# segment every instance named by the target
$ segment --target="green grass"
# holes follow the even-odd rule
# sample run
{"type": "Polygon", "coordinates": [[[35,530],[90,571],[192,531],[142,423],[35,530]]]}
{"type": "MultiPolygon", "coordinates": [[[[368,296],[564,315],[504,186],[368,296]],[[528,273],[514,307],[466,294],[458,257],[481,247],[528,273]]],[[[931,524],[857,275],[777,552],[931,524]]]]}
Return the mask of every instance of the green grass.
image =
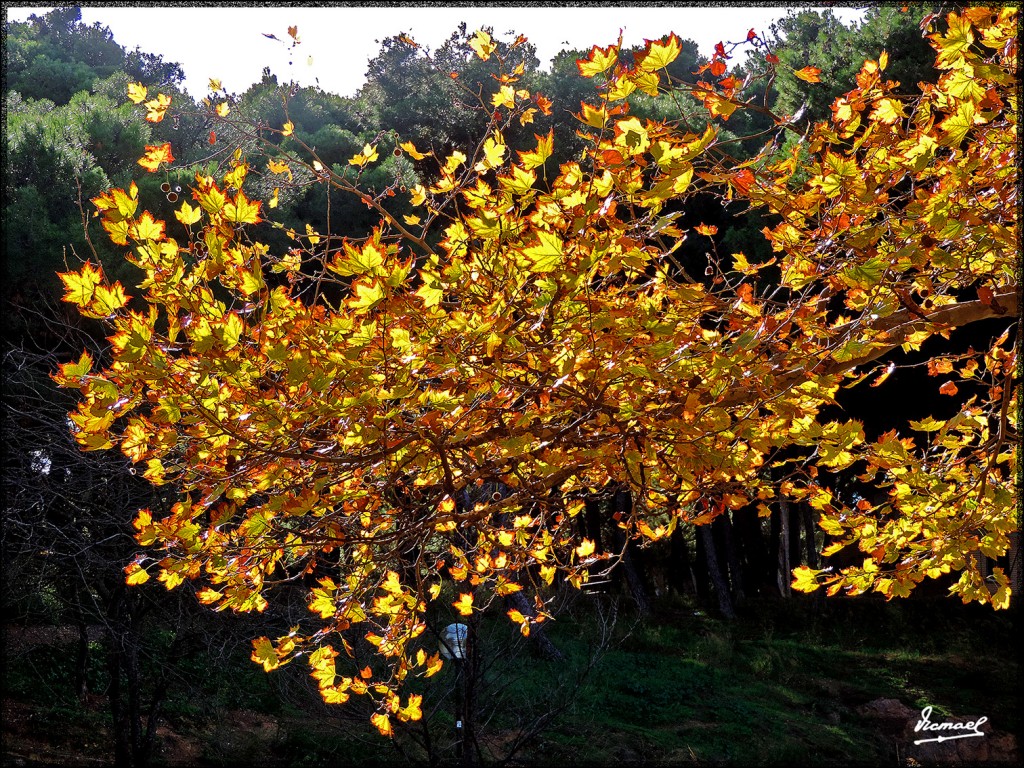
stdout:
{"type": "MultiPolygon", "coordinates": [[[[622,616],[611,646],[582,680],[597,622],[585,601],[549,625],[547,632],[567,658],[559,664],[531,656],[515,629],[499,615],[482,619],[483,652],[495,663],[478,698],[483,717],[477,734],[494,759],[504,757],[522,727],[549,710],[560,709],[560,715],[522,745],[509,765],[679,765],[711,762],[738,765],[806,765],[891,764],[895,759],[893,740],[857,713],[858,706],[878,698],[896,698],[915,711],[931,704],[938,716],[969,713],[986,714],[996,729],[1013,733],[1020,730],[1019,663],[1011,641],[1014,615],[944,601],[912,600],[894,603],[850,599],[819,605],[808,599],[750,604],[737,621],[724,622],[680,598],[660,602],[653,617],[639,624],[622,616]]],[[[192,685],[175,690],[165,708],[173,729],[202,743],[203,765],[233,766],[262,761],[267,765],[395,765],[404,758],[358,717],[340,717],[347,709],[316,709],[292,695],[308,675],[299,667],[264,676],[241,649],[229,662],[191,658],[180,669],[192,685]],[[260,712],[276,724],[273,737],[229,727],[233,711],[260,712]]],[[[76,722],[102,727],[106,713],[84,710],[67,688],[68,659],[53,649],[37,649],[7,674],[5,696],[38,702],[41,723],[76,722]]],[[[453,758],[453,668],[420,683],[436,755],[446,764],[453,758]]],[[[407,761],[427,756],[407,735],[402,741],[407,761]]]]}
{"type": "Polygon", "coordinates": [[[897,605],[849,601],[819,610],[803,602],[754,606],[738,622],[726,623],[677,605],[669,615],[638,628],[603,659],[581,692],[576,707],[547,734],[542,744],[522,756],[523,762],[585,764],[723,762],[741,765],[882,763],[892,761],[891,744],[879,736],[877,725],[857,716],[856,707],[877,698],[896,698],[915,710],[931,703],[936,712],[985,713],[1000,730],[1014,732],[1020,727],[1019,700],[1014,687],[1019,668],[1009,643],[1011,618],[947,602],[909,601],[897,605]]]}

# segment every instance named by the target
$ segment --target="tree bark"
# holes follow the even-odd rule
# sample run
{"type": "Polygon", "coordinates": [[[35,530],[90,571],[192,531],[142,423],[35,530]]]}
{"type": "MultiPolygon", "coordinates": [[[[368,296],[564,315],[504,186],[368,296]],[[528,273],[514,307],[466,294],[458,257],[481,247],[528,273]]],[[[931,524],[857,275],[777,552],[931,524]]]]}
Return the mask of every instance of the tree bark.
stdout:
{"type": "Polygon", "coordinates": [[[693,572],[689,557],[688,547],[682,532],[681,525],[677,525],[670,537],[670,547],[667,578],[668,586],[677,593],[681,595],[689,591],[690,585],[696,593],[696,578],[693,572]]]}
{"type": "Polygon", "coordinates": [[[726,619],[735,619],[736,615],[726,579],[720,567],[719,560],[715,550],[715,545],[710,524],[698,525],[698,530],[703,546],[708,568],[710,579],[716,593],[720,611],[726,619]]]}
{"type": "Polygon", "coordinates": [[[584,513],[584,520],[586,532],[586,537],[591,539],[595,545],[595,552],[603,554],[604,550],[602,539],[602,517],[601,510],[602,502],[599,498],[589,497],[585,500],[584,513]]]}
{"type": "Polygon", "coordinates": [[[725,555],[724,560],[728,567],[729,579],[734,605],[741,606],[746,602],[746,596],[743,584],[743,571],[740,561],[735,532],[732,525],[730,511],[724,511],[714,520],[713,525],[719,528],[722,547],[725,555]]]}
{"type": "MultiPolygon", "coordinates": [[[[564,656],[547,635],[544,624],[531,623],[528,638],[532,647],[544,658],[553,661],[564,661],[564,656]]],[[[537,615],[535,608],[527,598],[522,589],[505,596],[504,601],[507,609],[514,609],[531,619],[535,619],[537,615]]]]}
{"type": "Polygon", "coordinates": [[[803,512],[803,520],[807,560],[808,567],[815,569],[819,568],[819,560],[816,539],[816,534],[818,527],[816,523],[819,513],[814,510],[808,503],[804,502],[800,505],[803,512]]]}
{"type": "Polygon", "coordinates": [[[789,529],[791,515],[788,502],[784,498],[780,498],[777,506],[778,518],[778,542],[776,547],[778,568],[777,573],[777,582],[781,596],[787,598],[791,596],[790,579],[789,575],[791,571],[790,546],[791,538],[789,529]]]}
{"type": "Polygon", "coordinates": [[[701,525],[695,528],[695,553],[694,568],[695,590],[702,603],[711,603],[711,586],[707,555],[705,551],[705,540],[700,531],[701,525]]]}
{"type": "MultiPolygon", "coordinates": [[[[642,572],[642,566],[635,542],[626,538],[625,532],[617,525],[613,525],[612,534],[614,546],[617,552],[621,552],[621,558],[615,570],[621,569],[627,588],[639,615],[644,616],[650,613],[651,607],[642,572]]],[[[620,490],[614,496],[614,509],[626,519],[632,512],[632,497],[629,490],[620,490]]]]}

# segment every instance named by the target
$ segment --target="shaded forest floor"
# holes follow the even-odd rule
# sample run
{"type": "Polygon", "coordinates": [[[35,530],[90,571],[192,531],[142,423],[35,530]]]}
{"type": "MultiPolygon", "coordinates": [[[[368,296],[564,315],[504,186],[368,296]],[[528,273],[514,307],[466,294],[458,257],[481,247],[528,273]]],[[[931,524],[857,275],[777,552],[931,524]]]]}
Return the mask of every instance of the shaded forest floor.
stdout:
{"type": "MultiPolygon", "coordinates": [[[[566,708],[541,732],[524,741],[506,764],[523,766],[654,765],[964,765],[1018,762],[1021,719],[1019,652],[1013,642],[1017,614],[925,599],[886,603],[872,600],[767,602],[750,604],[737,622],[723,622],[683,599],[661,600],[653,617],[645,620],[619,619],[615,641],[586,678],[570,690],[566,708]],[[933,706],[933,722],[987,719],[983,737],[914,746],[914,726],[925,706],[933,706]]],[[[168,699],[155,765],[177,766],[395,765],[414,761],[418,754],[407,741],[404,756],[366,727],[364,719],[342,719],[330,711],[302,706],[240,654],[235,664],[193,662],[189,684],[168,699]]],[[[62,672],[69,650],[60,646],[41,646],[6,659],[3,711],[4,765],[112,765],[107,697],[93,692],[80,702],[62,672]]],[[[521,713],[550,699],[556,665],[523,654],[505,690],[507,705],[521,713]]],[[[554,621],[549,635],[566,656],[558,671],[585,665],[587,657],[586,615],[554,621]]],[[[496,758],[506,757],[524,719],[497,711],[489,722],[478,726],[479,742],[496,758]]],[[[433,726],[447,734],[445,715],[440,712],[433,726]]],[[[434,743],[435,754],[448,759],[447,747],[434,743]]]]}

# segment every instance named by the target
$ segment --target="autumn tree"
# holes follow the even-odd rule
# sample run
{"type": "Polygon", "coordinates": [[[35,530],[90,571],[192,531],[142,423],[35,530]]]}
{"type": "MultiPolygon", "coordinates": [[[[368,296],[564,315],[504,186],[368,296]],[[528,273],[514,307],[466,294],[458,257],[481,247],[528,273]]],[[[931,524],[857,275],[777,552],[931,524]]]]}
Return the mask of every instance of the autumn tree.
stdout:
{"type": "MultiPolygon", "coordinates": [[[[111,363],[100,366],[90,353],[60,367],[55,380],[82,393],[71,422],[85,450],[120,449],[150,482],[174,489],[179,499],[166,516],[142,509],[134,521],[140,553],[126,568],[127,582],[198,583],[200,600],[218,610],[263,611],[281,583],[306,588],[310,616],[279,636],[256,639],[252,657],[268,671],[302,658],[328,703],[368,695],[380,733],[421,717],[423,681],[442,666],[425,634],[428,618],[445,611],[471,618],[508,595],[523,594],[527,608],[505,611],[525,636],[537,630],[559,583],[581,586],[615,561],[576,525],[589,502],[620,498],[614,521],[628,540],[668,538],[682,520],[703,526],[729,510],[800,501],[817,511],[834,548],[856,547],[859,561],[838,570],[799,568],[796,589],[905,596],[921,581],[951,573],[956,597],[1006,607],[1011,591],[1003,569],[982,573],[979,555],[1001,556],[1015,528],[1017,275],[1016,11],[979,8],[951,14],[929,38],[936,52],[937,84],[910,98],[886,78],[887,52],[863,63],[855,85],[807,135],[810,171],[798,176],[797,153],[780,156],[769,143],[757,158],[737,163],[720,144],[721,124],[750,105],[723,73],[725,49],[717,50],[697,81],[677,94],[705,108],[710,122],[698,132],[672,120],[641,120],[630,109],[636,93],[657,97],[682,46],[676,35],[650,42],[626,64],[616,45],[593,48],[576,66],[600,87],[577,114],[587,155],[552,169],[553,134],[540,134],[516,149],[505,138],[539,103],[508,58],[485,31],[467,43],[495,77],[477,97],[487,137],[435,159],[436,175],[407,189],[398,181],[370,193],[363,176],[390,154],[422,162],[431,148],[369,141],[343,167],[324,163],[287,120],[280,127],[252,126],[252,143],[267,153],[265,179],[307,173],[311,181],[353,195],[379,218],[370,235],[340,240],[310,228],[284,228],[290,247],[273,251],[254,235],[272,207],[250,195],[256,160],[238,151],[223,174],[196,173],[191,195],[167,222],[145,211],[134,183],[93,199],[106,231],[143,275],[136,299],[91,263],[63,275],[67,301],[110,326],[111,363]],[[984,347],[927,360],[937,391],[959,406],[954,415],[899,423],[875,439],[855,420],[822,418],[842,387],[880,386],[906,351],[990,318],[1002,318],[1004,332],[984,347]],[[718,256],[694,276],[673,258],[683,238],[711,238],[712,225],[680,226],[675,213],[698,193],[748,204],[777,218],[765,231],[773,255],[761,262],[738,251],[718,256]],[[831,490],[836,475],[854,475],[878,493],[849,500],[831,490]],[[394,214],[387,204],[406,195],[415,212],[394,214]]],[[[139,164],[159,176],[175,163],[171,145],[150,145],[139,164]]],[[[128,94],[158,122],[171,107],[136,83],[128,94]]],[[[231,112],[214,99],[210,109],[227,121],[231,112]]]]}

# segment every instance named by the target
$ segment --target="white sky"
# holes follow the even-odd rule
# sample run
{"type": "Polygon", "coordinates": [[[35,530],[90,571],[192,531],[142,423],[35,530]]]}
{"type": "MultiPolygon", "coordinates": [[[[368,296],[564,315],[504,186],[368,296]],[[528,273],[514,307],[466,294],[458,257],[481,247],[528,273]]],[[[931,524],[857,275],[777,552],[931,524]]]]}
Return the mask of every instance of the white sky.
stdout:
{"type": "MultiPolygon", "coordinates": [[[[622,28],[625,46],[641,44],[645,38],[659,39],[671,31],[697,42],[703,55],[710,56],[715,42],[744,40],[750,28],[766,34],[771,21],[786,15],[788,7],[734,6],[635,5],[572,7],[451,6],[405,7],[377,5],[310,7],[256,7],[226,4],[175,7],[167,4],[156,6],[82,7],[82,21],[87,24],[98,22],[110,28],[116,42],[130,50],[137,48],[183,65],[186,91],[199,98],[206,94],[209,78],[220,78],[228,92],[241,92],[260,79],[264,65],[283,82],[293,80],[344,96],[354,95],[364,82],[367,61],[378,53],[380,40],[405,31],[417,42],[432,49],[440,46],[463,20],[470,31],[490,25],[497,36],[507,40],[506,31],[525,35],[535,46],[543,68],[560,50],[615,43],[622,28]],[[291,57],[286,45],[263,37],[266,32],[288,42],[287,27],[296,25],[301,43],[291,57]]],[[[5,8],[8,21],[20,21],[52,10],[51,6],[5,8]]],[[[846,24],[860,19],[864,12],[847,8],[831,9],[846,24]]]]}

